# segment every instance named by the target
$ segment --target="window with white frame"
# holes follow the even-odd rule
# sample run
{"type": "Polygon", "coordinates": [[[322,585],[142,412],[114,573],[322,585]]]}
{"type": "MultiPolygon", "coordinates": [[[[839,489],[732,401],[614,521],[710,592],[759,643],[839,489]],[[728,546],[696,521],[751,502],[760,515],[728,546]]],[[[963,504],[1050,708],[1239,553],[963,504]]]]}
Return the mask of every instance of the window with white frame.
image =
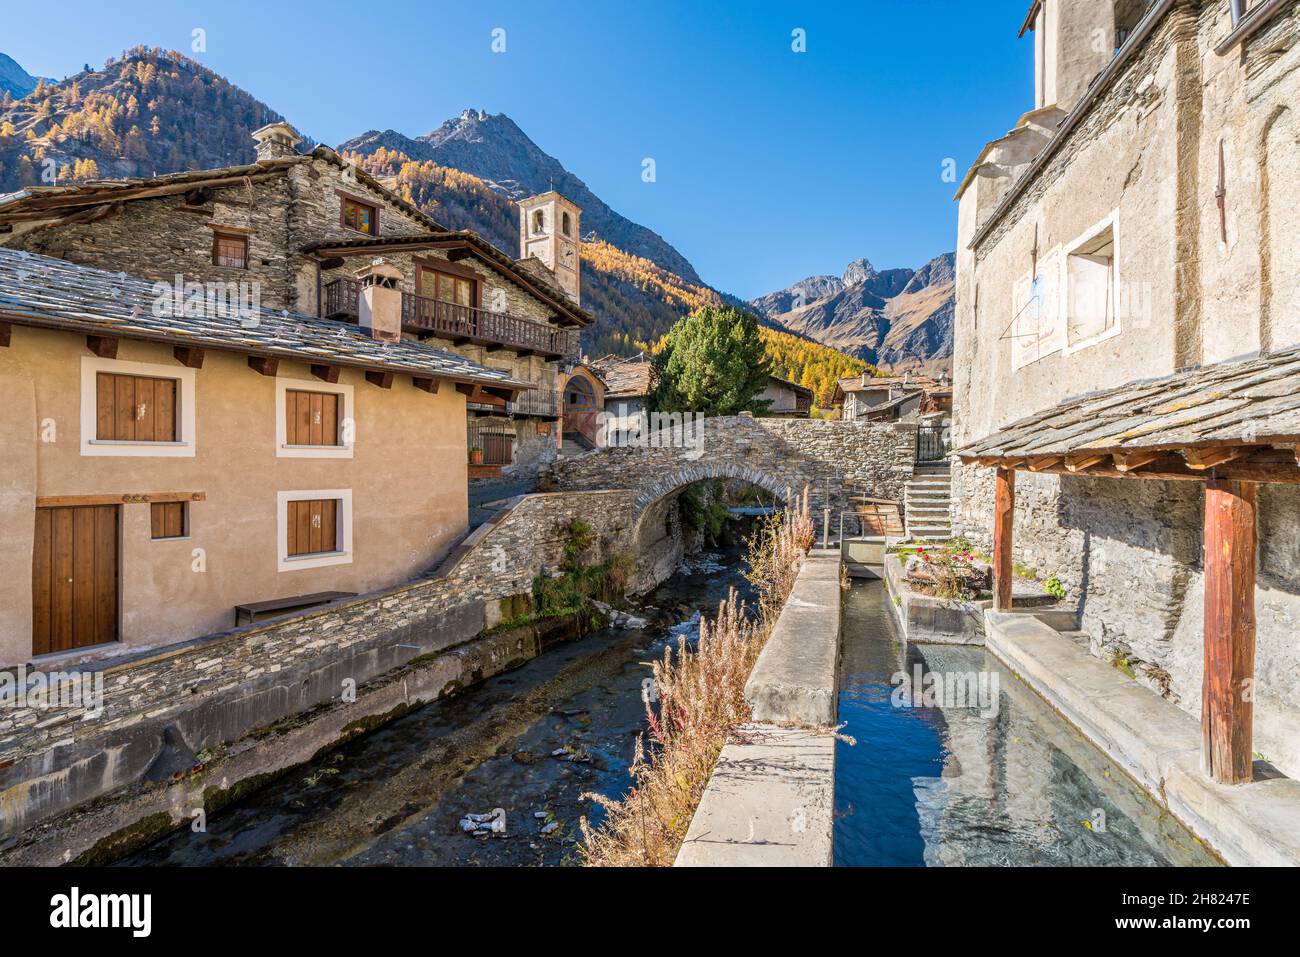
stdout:
{"type": "Polygon", "coordinates": [[[344,384],[332,384],[317,380],[276,378],[276,453],[278,457],[299,458],[353,458],[355,423],[353,405],[353,386],[344,384]]]}
{"type": "Polygon", "coordinates": [[[1082,241],[1075,244],[1066,256],[1066,283],[1067,343],[1070,349],[1082,348],[1118,332],[1116,245],[1115,222],[1111,219],[1082,241]]]}
{"type": "Polygon", "coordinates": [[[282,572],[352,563],[352,493],[350,489],[322,490],[283,491],[278,493],[277,508],[277,548],[278,570],[282,572]]]}
{"type": "Polygon", "coordinates": [[[195,453],[195,388],[196,370],[176,366],[83,356],[81,365],[80,398],[81,454],[85,456],[108,456],[193,457],[195,453]]]}

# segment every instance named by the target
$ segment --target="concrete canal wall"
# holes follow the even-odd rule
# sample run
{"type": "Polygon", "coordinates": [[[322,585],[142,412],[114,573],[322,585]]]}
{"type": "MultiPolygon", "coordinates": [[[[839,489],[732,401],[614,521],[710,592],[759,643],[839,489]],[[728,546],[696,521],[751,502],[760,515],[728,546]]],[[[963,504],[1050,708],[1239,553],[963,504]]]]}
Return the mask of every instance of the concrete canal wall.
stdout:
{"type": "Polygon", "coordinates": [[[797,580],[746,685],[745,694],[755,720],[737,731],[723,748],[674,866],[829,866],[832,862],[836,736],[830,731],[836,719],[841,626],[840,556],[838,550],[815,551],[805,560],[797,580]]]}

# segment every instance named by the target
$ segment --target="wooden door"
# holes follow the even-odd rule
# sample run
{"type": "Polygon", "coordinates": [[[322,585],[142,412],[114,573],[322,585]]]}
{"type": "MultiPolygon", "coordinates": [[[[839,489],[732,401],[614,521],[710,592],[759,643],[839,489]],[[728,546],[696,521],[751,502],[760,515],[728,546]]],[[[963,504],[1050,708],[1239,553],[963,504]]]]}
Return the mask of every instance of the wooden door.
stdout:
{"type": "Polygon", "coordinates": [[[33,656],[118,641],[119,533],[120,505],[36,508],[33,562],[33,605],[32,650],[33,656]]]}

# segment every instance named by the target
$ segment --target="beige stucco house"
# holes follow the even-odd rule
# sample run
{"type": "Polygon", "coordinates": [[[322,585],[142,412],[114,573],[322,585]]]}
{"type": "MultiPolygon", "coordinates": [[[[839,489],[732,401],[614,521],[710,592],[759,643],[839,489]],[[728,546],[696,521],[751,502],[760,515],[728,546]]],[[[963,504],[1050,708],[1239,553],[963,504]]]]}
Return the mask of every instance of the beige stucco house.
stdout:
{"type": "Polygon", "coordinates": [[[1295,3],[1194,0],[1034,0],[1021,31],[1035,43],[1035,101],[1010,132],[987,146],[959,189],[954,378],[954,530],[987,545],[995,539],[995,476],[1005,558],[1058,576],[1078,602],[1094,656],[1123,663],[1146,686],[1203,718],[1209,771],[1220,781],[1242,780],[1254,752],[1292,776],[1300,771],[1300,490],[1297,486],[1294,368],[1300,357],[1300,11],[1295,3]],[[1205,545],[1224,531],[1224,520],[1243,536],[1225,553],[1205,545]],[[1215,596],[1249,595],[1234,606],[1215,596]]]}
{"type": "Polygon", "coordinates": [[[471,452],[481,422],[496,423],[498,469],[518,462],[527,443],[555,452],[560,365],[578,353],[578,330],[592,318],[578,305],[578,273],[563,249],[576,240],[579,209],[555,193],[522,205],[527,257],[516,261],[470,232],[445,229],[328,148],[297,154],[298,134],[282,122],[258,131],[258,161],[248,166],[29,190],[0,197],[0,412],[0,666],[109,655],[165,645],[232,627],[256,616],[389,586],[423,573],[466,534],[471,452]]]}

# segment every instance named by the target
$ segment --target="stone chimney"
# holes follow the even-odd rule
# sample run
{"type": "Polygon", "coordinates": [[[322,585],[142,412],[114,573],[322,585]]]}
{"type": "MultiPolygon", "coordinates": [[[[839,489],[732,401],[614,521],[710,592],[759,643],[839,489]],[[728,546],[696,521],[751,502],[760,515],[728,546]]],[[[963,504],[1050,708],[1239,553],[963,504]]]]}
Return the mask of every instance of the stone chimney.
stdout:
{"type": "Polygon", "coordinates": [[[369,332],[372,338],[390,342],[401,341],[401,291],[398,285],[403,276],[402,271],[383,258],[377,258],[355,273],[361,286],[358,302],[358,322],[360,327],[369,332]]]}
{"type": "Polygon", "coordinates": [[[297,155],[296,148],[302,141],[300,134],[288,122],[280,121],[260,128],[251,134],[256,142],[256,157],[259,162],[297,155]]]}

